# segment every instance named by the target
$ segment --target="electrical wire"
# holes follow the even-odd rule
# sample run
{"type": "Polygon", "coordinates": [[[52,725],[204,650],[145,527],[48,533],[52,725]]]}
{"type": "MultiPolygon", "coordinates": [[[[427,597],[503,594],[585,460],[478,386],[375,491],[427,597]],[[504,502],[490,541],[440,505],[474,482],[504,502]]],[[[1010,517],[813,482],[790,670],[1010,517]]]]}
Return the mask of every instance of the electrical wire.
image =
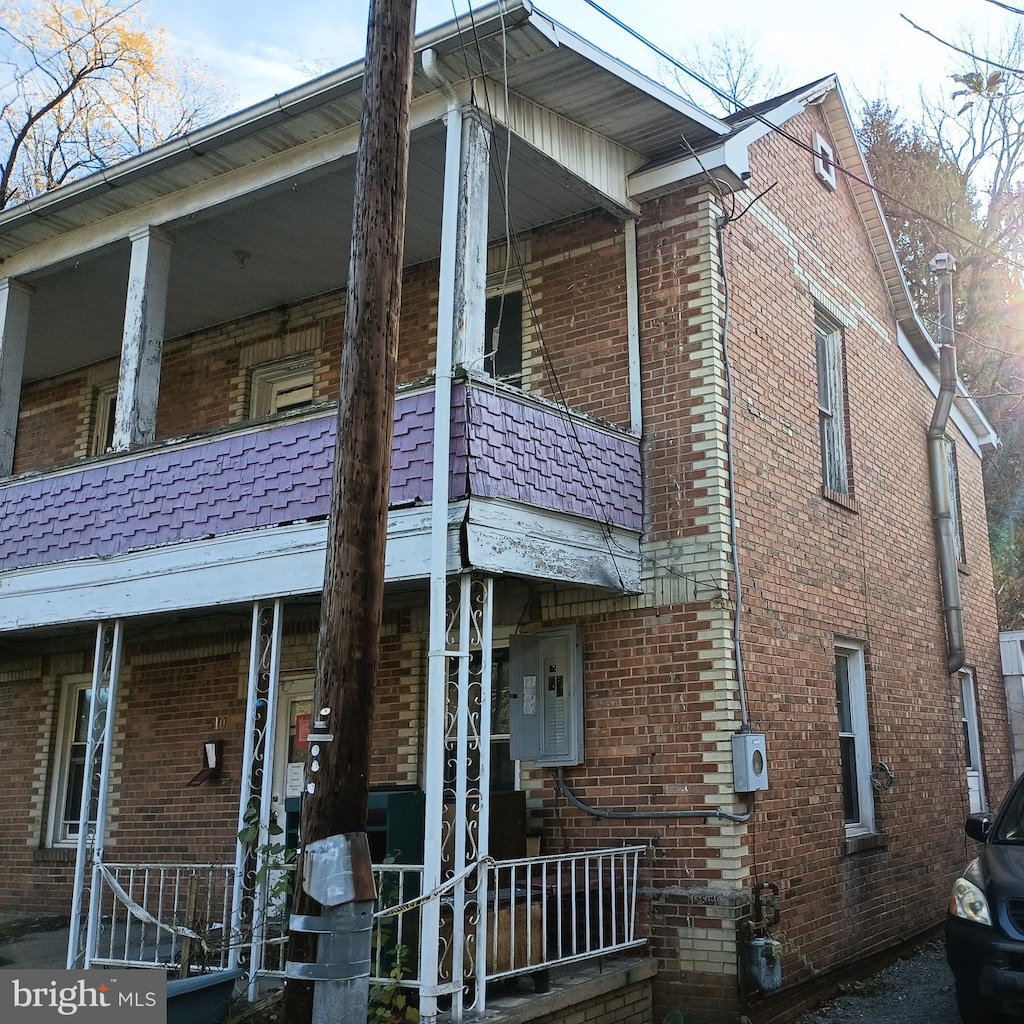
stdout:
{"type": "MultiPolygon", "coordinates": [[[[575,447],[574,451],[579,466],[589,478],[588,496],[594,511],[594,517],[602,526],[603,538],[612,560],[612,566],[618,579],[620,590],[625,592],[627,588],[619,568],[614,549],[613,525],[606,510],[606,503],[597,497],[600,490],[592,460],[588,458],[575,419],[571,414],[562,384],[544,339],[541,322],[525,270],[526,264],[518,234],[511,219],[508,175],[503,167],[498,164],[492,149],[490,156],[492,170],[498,181],[507,231],[506,267],[510,253],[514,253],[516,266],[523,280],[523,296],[527,303],[549,384],[556,396],[556,401],[575,447]]],[[[492,131],[497,127],[497,120],[494,115],[486,76],[481,76],[484,106],[492,131]]],[[[485,64],[473,9],[470,5],[468,13],[478,62],[482,69],[485,64]]],[[[467,46],[463,41],[462,45],[468,78],[472,78],[467,46]]]]}
{"type": "MultiPolygon", "coordinates": [[[[877,196],[895,204],[912,215],[941,229],[951,237],[956,238],[975,251],[989,255],[1004,265],[1024,273],[1024,263],[963,234],[942,221],[911,206],[887,190],[864,178],[834,160],[833,167],[847,178],[869,189],[877,196]]],[[[725,92],[705,80],[642,34],[606,10],[593,0],[582,0],[588,5],[673,67],[699,82],[721,100],[733,103],[732,98],[725,92]]],[[[744,114],[757,121],[788,142],[815,157],[820,156],[813,146],[803,141],[752,108],[742,108],[730,117],[733,123],[744,114]]]]}
{"type": "Polygon", "coordinates": [[[742,577],[738,548],[738,518],[736,508],[736,484],[734,432],[734,397],[733,376],[728,337],[730,313],[730,297],[729,282],[725,259],[725,247],[724,232],[729,220],[723,215],[716,224],[716,234],[718,245],[719,270],[723,291],[723,314],[721,330],[721,347],[726,379],[726,456],[728,465],[729,529],[734,585],[733,634],[732,639],[737,681],[737,692],[740,705],[740,732],[746,732],[750,730],[746,698],[741,639],[742,607],[743,598],[742,577]]]}
{"type": "MultiPolygon", "coordinates": [[[[506,228],[506,274],[512,257],[522,283],[522,293],[526,302],[549,384],[555,393],[559,407],[575,442],[575,452],[590,479],[590,500],[594,510],[594,518],[603,524],[605,545],[612,557],[621,590],[626,589],[615,559],[615,552],[631,556],[636,553],[617,542],[612,531],[612,524],[605,518],[604,503],[595,496],[599,490],[593,465],[587,456],[568,405],[561,379],[545,340],[543,328],[526,271],[526,261],[520,239],[511,218],[508,172],[510,157],[511,136],[508,132],[504,166],[499,164],[493,151],[490,155],[492,170],[498,182],[506,228]]],[[[710,576],[704,577],[676,569],[648,553],[644,555],[646,564],[676,578],[680,578],[718,594],[722,593],[722,587],[710,576]]],[[[472,4],[467,11],[478,64],[483,69],[484,60],[472,4]]],[[[492,131],[497,127],[490,98],[487,77],[481,76],[484,106],[492,131]]],[[[473,76],[468,46],[459,27],[460,43],[467,78],[472,80],[473,76]]],[[[721,185],[716,183],[691,147],[691,151],[718,193],[722,195],[721,185]]],[[[741,216],[774,185],[750,202],[737,217],[741,216]]],[[[508,88],[506,69],[505,92],[507,98],[508,88]]]]}

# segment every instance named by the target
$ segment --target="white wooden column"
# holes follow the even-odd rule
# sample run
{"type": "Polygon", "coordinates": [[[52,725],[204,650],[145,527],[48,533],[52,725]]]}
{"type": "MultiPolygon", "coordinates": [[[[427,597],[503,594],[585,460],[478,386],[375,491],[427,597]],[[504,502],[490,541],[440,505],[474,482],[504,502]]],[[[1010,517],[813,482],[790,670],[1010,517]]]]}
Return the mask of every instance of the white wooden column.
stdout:
{"type": "Polygon", "coordinates": [[[462,140],[454,278],[453,325],[453,364],[472,370],[482,371],[485,351],[489,346],[484,339],[486,296],[486,276],[488,229],[489,168],[491,133],[474,107],[463,114],[462,140]]]}
{"type": "Polygon", "coordinates": [[[0,278],[0,477],[12,474],[28,325],[31,287],[7,278],[0,278]]]}
{"type": "Polygon", "coordinates": [[[125,450],[154,440],[165,324],[166,301],[172,239],[155,228],[147,227],[131,234],[131,254],[112,449],[125,450]]]}

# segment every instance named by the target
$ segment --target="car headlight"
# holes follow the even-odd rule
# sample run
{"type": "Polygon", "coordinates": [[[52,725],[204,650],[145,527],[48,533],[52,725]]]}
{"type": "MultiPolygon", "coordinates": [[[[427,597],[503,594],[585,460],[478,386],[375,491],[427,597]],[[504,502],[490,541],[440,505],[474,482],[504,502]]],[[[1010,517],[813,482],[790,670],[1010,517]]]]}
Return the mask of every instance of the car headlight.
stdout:
{"type": "Polygon", "coordinates": [[[984,925],[991,925],[992,921],[987,900],[984,893],[978,886],[964,878],[960,877],[954,882],[949,905],[949,912],[956,917],[984,925]]]}

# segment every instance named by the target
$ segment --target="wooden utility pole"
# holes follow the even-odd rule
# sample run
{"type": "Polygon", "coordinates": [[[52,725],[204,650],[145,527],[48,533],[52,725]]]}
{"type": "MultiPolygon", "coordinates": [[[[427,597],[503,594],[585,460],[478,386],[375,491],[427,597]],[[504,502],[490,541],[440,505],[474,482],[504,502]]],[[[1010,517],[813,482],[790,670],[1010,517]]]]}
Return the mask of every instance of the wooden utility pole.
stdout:
{"type": "MultiPolygon", "coordinates": [[[[336,446],[314,696],[314,715],[323,708],[335,741],[319,745],[318,771],[307,771],[307,789],[302,799],[301,834],[303,845],[332,835],[366,832],[369,767],[384,585],[384,567],[406,210],[415,0],[371,0],[363,90],[344,334],[342,348],[336,446]]],[[[284,1019],[290,1024],[309,1022],[312,1011],[311,984],[289,980],[285,992],[284,1019]]],[[[309,936],[291,932],[289,960],[310,961],[309,936]]],[[[301,881],[296,887],[294,911],[299,914],[316,914],[321,908],[302,891],[301,881]]]]}

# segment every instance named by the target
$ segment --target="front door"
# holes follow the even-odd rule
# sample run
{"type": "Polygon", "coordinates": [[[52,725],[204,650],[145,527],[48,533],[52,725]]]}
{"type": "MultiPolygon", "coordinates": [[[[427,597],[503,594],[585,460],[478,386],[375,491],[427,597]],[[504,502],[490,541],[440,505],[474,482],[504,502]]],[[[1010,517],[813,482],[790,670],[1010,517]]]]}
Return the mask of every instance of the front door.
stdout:
{"type": "Polygon", "coordinates": [[[284,831],[273,837],[271,841],[284,843],[287,849],[293,850],[298,848],[299,820],[307,760],[308,747],[307,738],[311,723],[313,678],[304,676],[281,681],[278,705],[278,714],[272,782],[272,821],[284,831]]]}

